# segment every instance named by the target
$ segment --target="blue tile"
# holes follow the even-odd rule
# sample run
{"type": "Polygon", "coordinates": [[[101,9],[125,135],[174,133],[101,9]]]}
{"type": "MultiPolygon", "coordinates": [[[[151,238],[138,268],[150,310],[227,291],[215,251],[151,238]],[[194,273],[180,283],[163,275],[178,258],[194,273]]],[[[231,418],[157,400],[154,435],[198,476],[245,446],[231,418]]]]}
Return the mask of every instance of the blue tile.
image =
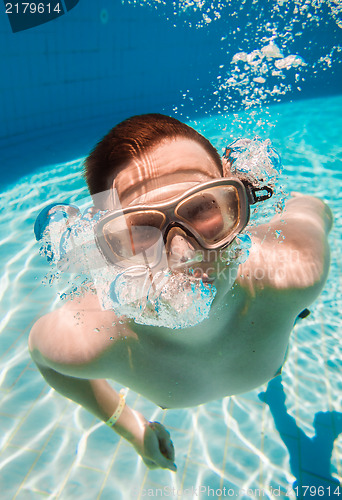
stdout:
{"type": "Polygon", "coordinates": [[[2,467],[2,472],[0,478],[0,488],[2,492],[6,492],[7,498],[13,498],[19,486],[22,482],[36,460],[39,453],[35,452],[8,446],[4,452],[0,456],[0,462],[4,461],[8,462],[2,467]]]}

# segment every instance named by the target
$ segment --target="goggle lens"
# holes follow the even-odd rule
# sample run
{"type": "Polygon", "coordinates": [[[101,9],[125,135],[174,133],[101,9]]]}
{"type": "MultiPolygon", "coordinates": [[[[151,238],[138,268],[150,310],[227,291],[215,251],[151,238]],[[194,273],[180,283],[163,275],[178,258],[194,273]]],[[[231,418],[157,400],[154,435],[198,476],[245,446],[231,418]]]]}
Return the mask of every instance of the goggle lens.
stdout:
{"type": "Polygon", "coordinates": [[[156,245],[160,243],[161,237],[161,229],[165,220],[165,216],[162,212],[152,211],[137,211],[132,213],[120,215],[120,216],[108,221],[103,227],[103,236],[106,243],[117,260],[128,259],[145,255],[147,259],[153,255],[156,251],[156,245]]]}
{"type": "Polygon", "coordinates": [[[176,215],[196,231],[206,243],[211,244],[217,243],[224,239],[233,231],[239,222],[240,210],[239,198],[237,189],[233,186],[216,186],[196,193],[180,203],[175,210],[176,215]]]}

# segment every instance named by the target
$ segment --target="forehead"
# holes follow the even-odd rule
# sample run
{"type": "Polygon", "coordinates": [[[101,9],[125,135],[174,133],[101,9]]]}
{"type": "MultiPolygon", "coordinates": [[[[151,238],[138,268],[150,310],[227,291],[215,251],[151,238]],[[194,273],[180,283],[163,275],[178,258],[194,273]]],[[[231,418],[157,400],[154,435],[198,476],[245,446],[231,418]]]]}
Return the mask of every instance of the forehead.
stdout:
{"type": "Polygon", "coordinates": [[[172,196],[179,194],[183,191],[184,183],[188,183],[188,188],[199,183],[222,177],[219,167],[218,167],[213,159],[201,145],[192,140],[179,138],[164,141],[129,162],[119,173],[115,178],[113,186],[117,191],[121,205],[126,206],[136,199],[144,195],[145,201],[160,201],[155,199],[157,192],[160,200],[167,198],[172,190],[172,196]],[[179,189],[176,188],[179,183],[179,189]]]}

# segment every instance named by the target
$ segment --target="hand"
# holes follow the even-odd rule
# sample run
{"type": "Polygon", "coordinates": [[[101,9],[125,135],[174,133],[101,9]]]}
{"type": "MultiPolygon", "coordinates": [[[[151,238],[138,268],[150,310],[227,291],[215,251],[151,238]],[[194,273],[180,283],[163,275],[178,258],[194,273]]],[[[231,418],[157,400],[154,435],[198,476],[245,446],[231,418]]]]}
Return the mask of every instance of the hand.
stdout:
{"type": "Polygon", "coordinates": [[[175,456],[173,443],[170,438],[170,434],[160,422],[146,422],[142,442],[138,444],[134,444],[136,451],[141,455],[144,462],[147,467],[154,469],[159,467],[169,469],[173,471],[177,470],[174,460],[175,456]]]}

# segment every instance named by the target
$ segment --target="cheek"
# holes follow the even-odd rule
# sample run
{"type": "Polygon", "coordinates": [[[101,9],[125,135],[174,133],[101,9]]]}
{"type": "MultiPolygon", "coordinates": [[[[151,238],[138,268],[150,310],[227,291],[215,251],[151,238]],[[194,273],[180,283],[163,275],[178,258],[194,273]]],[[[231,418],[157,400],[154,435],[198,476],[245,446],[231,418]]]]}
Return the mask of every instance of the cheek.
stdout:
{"type": "Polygon", "coordinates": [[[210,265],[214,266],[219,264],[220,262],[221,264],[220,254],[220,250],[218,249],[213,249],[211,250],[206,250],[204,253],[204,261],[210,263],[210,265]]]}

